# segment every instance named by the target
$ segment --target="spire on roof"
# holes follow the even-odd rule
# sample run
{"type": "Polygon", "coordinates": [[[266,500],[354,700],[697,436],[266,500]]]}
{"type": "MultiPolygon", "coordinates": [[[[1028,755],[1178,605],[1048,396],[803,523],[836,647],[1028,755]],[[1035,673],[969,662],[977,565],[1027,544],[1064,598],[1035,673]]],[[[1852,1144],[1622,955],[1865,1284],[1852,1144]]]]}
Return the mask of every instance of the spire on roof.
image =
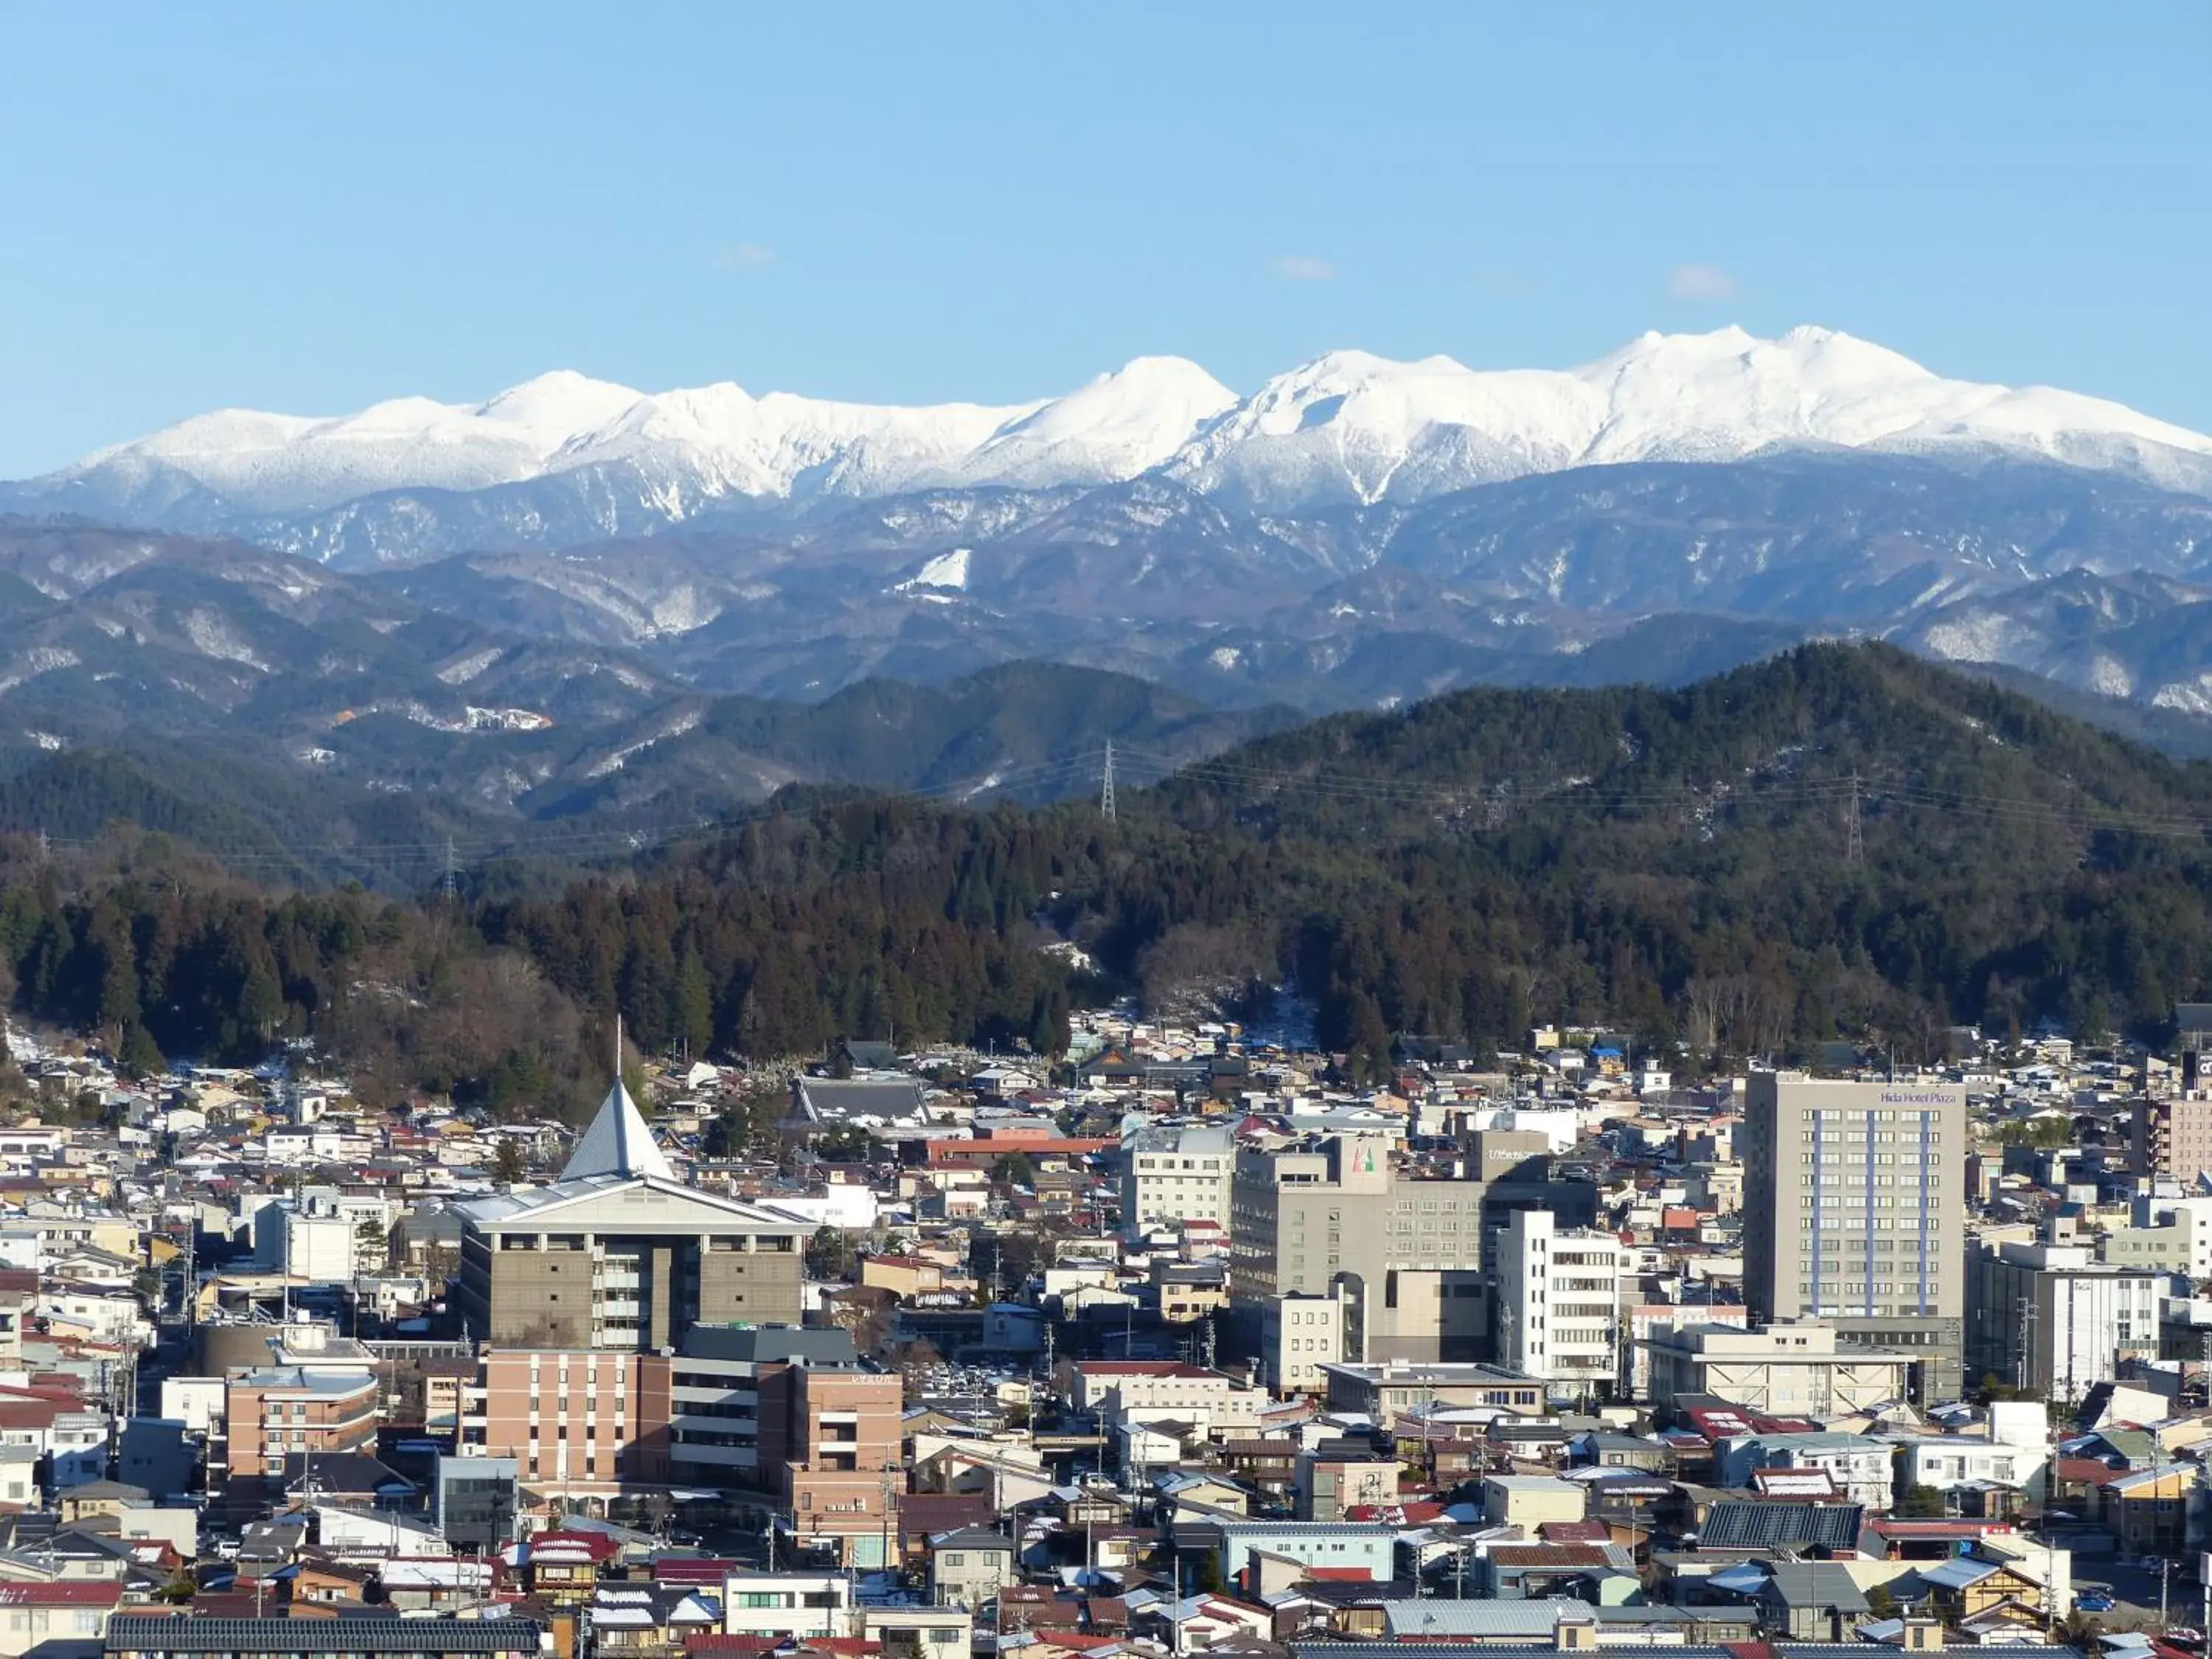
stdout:
{"type": "Polygon", "coordinates": [[[620,1076],[621,1039],[618,1018],[617,1031],[617,1071],[613,1085],[559,1176],[564,1182],[612,1176],[624,1177],[652,1176],[673,1182],[674,1174],[654,1140],[639,1108],[629,1095],[620,1076]]]}

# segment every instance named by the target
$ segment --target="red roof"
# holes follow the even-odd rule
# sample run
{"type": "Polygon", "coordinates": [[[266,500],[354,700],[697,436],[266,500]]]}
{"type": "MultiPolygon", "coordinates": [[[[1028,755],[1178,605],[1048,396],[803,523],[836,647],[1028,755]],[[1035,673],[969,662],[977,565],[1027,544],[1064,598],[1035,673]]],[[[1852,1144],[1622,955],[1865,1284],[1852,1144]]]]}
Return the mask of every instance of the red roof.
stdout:
{"type": "Polygon", "coordinates": [[[612,1538],[603,1534],[554,1529],[532,1534],[526,1542],[532,1558],[549,1555],[555,1558],[578,1553],[586,1554],[594,1561],[604,1559],[617,1553],[620,1545],[612,1538]]]}
{"type": "Polygon", "coordinates": [[[1700,1433],[1712,1440],[1749,1434],[1754,1431],[1749,1414],[1733,1408],[1692,1408],[1686,1413],[1700,1433]]]}
{"type": "Polygon", "coordinates": [[[0,1607],[114,1607],[120,1601],[124,1588],[119,1580],[101,1581],[61,1581],[47,1583],[0,1583],[0,1607]]]}
{"type": "Polygon", "coordinates": [[[2100,1486],[2118,1478],[2128,1471],[2116,1469],[2096,1459],[2066,1457],[2057,1460],[2054,1470],[2055,1478],[2063,1481],[2073,1481],[2100,1486]]]}
{"type": "Polygon", "coordinates": [[[1389,1504],[1362,1504],[1348,1506],[1344,1512],[1344,1519],[1354,1522],[1380,1522],[1390,1525],[1420,1525],[1441,1518],[1446,1507],[1438,1503],[1414,1501],[1389,1504]]]}

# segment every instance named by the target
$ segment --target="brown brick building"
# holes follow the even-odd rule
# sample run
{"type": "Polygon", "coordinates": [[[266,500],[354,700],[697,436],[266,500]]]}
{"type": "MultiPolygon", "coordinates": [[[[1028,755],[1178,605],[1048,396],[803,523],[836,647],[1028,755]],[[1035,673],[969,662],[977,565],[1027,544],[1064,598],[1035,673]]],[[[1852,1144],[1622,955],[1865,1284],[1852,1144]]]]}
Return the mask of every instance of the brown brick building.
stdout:
{"type": "Polygon", "coordinates": [[[375,1377],[367,1370],[331,1371],[286,1367],[245,1370],[230,1376],[226,1388],[228,1478],[282,1474],[286,1455],[374,1449],[379,1400],[375,1377]]]}
{"type": "Polygon", "coordinates": [[[781,1366],[763,1376],[761,1389],[764,1463],[780,1485],[783,1501],[801,1544],[835,1545],[842,1560],[858,1565],[885,1565],[885,1542],[895,1558],[897,1501],[906,1485],[902,1457],[902,1397],[901,1379],[894,1374],[799,1364],[781,1366]]]}
{"type": "Polygon", "coordinates": [[[2167,1175],[2191,1184],[2200,1172],[2212,1171],[2212,1099],[2199,1091],[2176,1097],[2138,1099],[2133,1103],[2130,1139],[2131,1170],[2137,1175],[2167,1175]]]}
{"type": "Polygon", "coordinates": [[[862,1368],[845,1330],[775,1327],[695,1327],[674,1356],[586,1350],[487,1351],[463,1412],[463,1453],[515,1459],[523,1486],[578,1495],[610,1495],[626,1487],[702,1486],[751,1495],[786,1514],[802,1544],[830,1546],[851,1565],[876,1565],[885,1538],[896,1539],[898,1499],[904,1494],[901,1383],[898,1376],[862,1368]]]}
{"type": "Polygon", "coordinates": [[[671,1360],[665,1356],[586,1350],[494,1350],[482,1355],[478,1383],[464,1394],[463,1445],[488,1455],[515,1459],[520,1482],[545,1489],[612,1491],[626,1484],[654,1485],[668,1481],[671,1360]]]}

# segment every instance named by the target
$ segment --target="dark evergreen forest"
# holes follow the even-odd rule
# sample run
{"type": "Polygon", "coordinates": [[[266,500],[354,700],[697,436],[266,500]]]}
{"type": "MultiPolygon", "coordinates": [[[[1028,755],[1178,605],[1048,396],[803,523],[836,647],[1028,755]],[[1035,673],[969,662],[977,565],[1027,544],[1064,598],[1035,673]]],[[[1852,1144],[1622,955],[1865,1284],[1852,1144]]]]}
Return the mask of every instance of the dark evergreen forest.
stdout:
{"type": "Polygon", "coordinates": [[[1400,1032],[1511,1046],[1533,1021],[1603,1022],[1698,1054],[1801,1058],[1837,1036],[1932,1054],[1953,1023],[2158,1035],[2173,1004],[2212,985],[2212,769],[2169,761],[1989,685],[1876,647],[1814,646],[1684,690],[1466,691],[1391,714],[1338,717],[1268,738],[1121,799],[1115,823],[1083,805],[965,811],[902,797],[787,796],[769,812],[612,867],[473,871],[459,901],[392,902],[356,888],[273,893],[220,870],[179,840],[119,830],[74,866],[14,842],[0,870],[0,972],[20,1012],[103,1034],[135,1066],[171,1056],[246,1061],[284,1038],[309,1038],[355,1069],[366,1092],[430,1088],[507,1109],[592,1096],[598,1030],[617,1006],[646,1049],[753,1058],[817,1053],[841,1034],[1061,1048],[1072,1004],[1119,989],[1164,1004],[1194,992],[1248,1004],[1286,984],[1316,1000],[1322,1042],[1371,1073],[1400,1032]],[[1097,964],[1097,982],[1073,983],[1053,940],[1079,944],[1097,964]]]}

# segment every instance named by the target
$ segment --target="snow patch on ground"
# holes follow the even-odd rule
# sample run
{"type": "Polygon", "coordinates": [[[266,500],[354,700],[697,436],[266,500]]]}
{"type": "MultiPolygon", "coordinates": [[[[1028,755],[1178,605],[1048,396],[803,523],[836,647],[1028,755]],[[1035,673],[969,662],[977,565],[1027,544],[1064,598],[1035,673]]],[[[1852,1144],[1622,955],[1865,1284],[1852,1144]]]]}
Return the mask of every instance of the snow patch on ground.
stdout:
{"type": "Polygon", "coordinates": [[[617,749],[587,769],[585,775],[592,780],[604,777],[623,768],[629,758],[658,744],[689,732],[699,725],[702,717],[702,710],[686,710],[660,730],[617,749]]]}
{"type": "Polygon", "coordinates": [[[690,633],[709,624],[723,615],[722,605],[690,583],[672,589],[652,605],[650,612],[652,635],[662,636],[690,633]]]}
{"type": "Polygon", "coordinates": [[[205,607],[194,607],[182,617],[183,633],[194,647],[203,654],[218,659],[235,662],[265,673],[270,672],[270,666],[220,613],[205,607]]]}
{"type": "Polygon", "coordinates": [[[2118,660],[2108,654],[2100,653],[2092,661],[2086,678],[2089,689],[2102,695],[2120,698],[2129,698],[2134,695],[2135,680],[2132,673],[2118,660]]]}
{"type": "Polygon", "coordinates": [[[518,708],[488,708],[465,706],[463,721],[467,730],[535,731],[548,729],[555,724],[551,717],[538,711],[518,708]]]}
{"type": "Polygon", "coordinates": [[[2149,700],[2153,707],[2172,709],[2197,715],[2212,714],[2212,673],[2204,673],[2191,680],[2172,683],[2160,687],[2149,700]]]}
{"type": "Polygon", "coordinates": [[[1945,659],[1981,662],[2006,661],[2010,646],[2021,634],[2013,619],[1996,611],[1942,621],[1928,629],[1923,637],[1924,647],[1932,654],[1945,659]]]}
{"type": "Polygon", "coordinates": [[[474,680],[501,659],[506,648],[502,647],[491,647],[472,653],[456,660],[437,671],[436,678],[449,685],[458,685],[474,680]]]}
{"type": "Polygon", "coordinates": [[[915,576],[896,585],[893,591],[904,592],[927,589],[965,590],[969,580],[971,550],[963,547],[935,556],[927,561],[915,576]]]}
{"type": "Polygon", "coordinates": [[[10,665],[8,673],[0,676],[0,695],[40,675],[78,665],[81,660],[75,653],[64,647],[38,647],[21,653],[10,665]]]}

